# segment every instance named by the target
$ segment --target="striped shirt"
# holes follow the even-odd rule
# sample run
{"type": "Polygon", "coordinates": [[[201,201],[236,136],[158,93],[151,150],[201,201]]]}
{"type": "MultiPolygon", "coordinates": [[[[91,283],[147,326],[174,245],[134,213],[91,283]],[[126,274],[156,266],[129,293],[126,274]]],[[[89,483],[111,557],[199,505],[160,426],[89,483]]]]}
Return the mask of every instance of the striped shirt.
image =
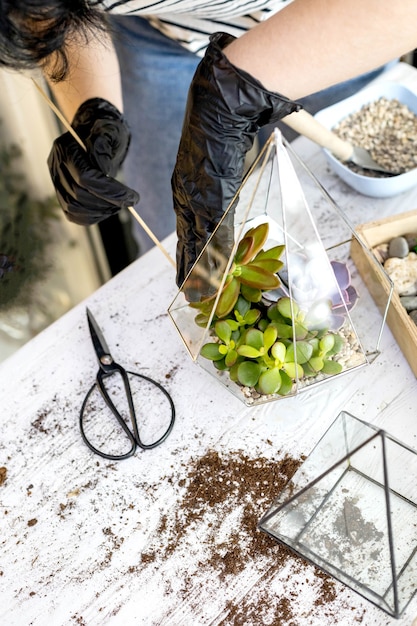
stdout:
{"type": "Polygon", "coordinates": [[[267,18],[287,4],[291,0],[161,0],[152,2],[144,0],[94,0],[90,3],[109,12],[127,15],[138,15],[146,19],[156,28],[170,38],[176,41],[194,53],[202,55],[207,45],[210,34],[219,31],[227,32],[237,37],[267,18]]]}

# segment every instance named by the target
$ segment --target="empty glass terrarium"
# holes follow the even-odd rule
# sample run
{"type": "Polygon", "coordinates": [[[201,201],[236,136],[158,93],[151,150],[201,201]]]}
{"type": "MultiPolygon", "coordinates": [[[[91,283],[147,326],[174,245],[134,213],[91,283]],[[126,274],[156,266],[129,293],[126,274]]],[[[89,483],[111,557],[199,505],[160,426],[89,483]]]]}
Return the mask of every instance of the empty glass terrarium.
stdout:
{"type": "Polygon", "coordinates": [[[284,146],[280,132],[275,130],[246,176],[238,192],[184,282],[169,309],[169,314],[193,360],[213,375],[248,405],[277,400],[369,363],[378,354],[380,337],[390,296],[382,304],[382,315],[358,276],[350,254],[352,245],[361,247],[371,263],[377,262],[358,238],[352,226],[304,164],[284,146]]]}
{"type": "Polygon", "coordinates": [[[417,453],[382,430],[342,411],[261,520],[259,526],[264,531],[357,592],[397,619],[417,592],[417,501],[415,487],[417,483],[417,453]]]}

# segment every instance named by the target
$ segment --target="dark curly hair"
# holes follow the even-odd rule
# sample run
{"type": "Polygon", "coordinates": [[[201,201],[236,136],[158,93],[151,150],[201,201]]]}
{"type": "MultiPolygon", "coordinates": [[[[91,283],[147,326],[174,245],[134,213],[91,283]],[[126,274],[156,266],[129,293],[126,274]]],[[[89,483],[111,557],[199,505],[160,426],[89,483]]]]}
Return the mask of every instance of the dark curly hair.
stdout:
{"type": "MultiPolygon", "coordinates": [[[[93,31],[98,29],[107,30],[107,25],[104,13],[83,0],[0,0],[0,66],[21,70],[48,66],[48,74],[52,80],[58,82],[66,77],[69,66],[66,48],[72,37],[84,37],[86,42],[93,31]]],[[[95,5],[101,4],[96,1],[95,5]]]]}

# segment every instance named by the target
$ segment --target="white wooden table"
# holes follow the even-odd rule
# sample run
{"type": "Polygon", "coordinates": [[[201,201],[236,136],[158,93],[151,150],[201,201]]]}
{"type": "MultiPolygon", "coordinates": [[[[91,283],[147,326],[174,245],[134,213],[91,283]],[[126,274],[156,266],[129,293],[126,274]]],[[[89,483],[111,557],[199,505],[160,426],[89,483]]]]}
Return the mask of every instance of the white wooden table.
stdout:
{"type": "MultiPolygon", "coordinates": [[[[173,520],[183,501],[189,467],[210,450],[226,455],[237,451],[251,458],[278,459],[287,454],[296,459],[308,454],[341,410],[377,425],[417,450],[417,382],[388,329],[384,330],[380,357],[371,365],[292,398],[249,409],[190,360],[166,312],[176,292],[173,269],[157,248],[138,260],[0,365],[0,404],[1,410],[0,467],[7,468],[0,490],[0,622],[8,626],[137,625],[286,624],[281,618],[268,622],[266,607],[275,608],[283,595],[288,599],[292,617],[288,623],[314,626],[363,624],[378,626],[392,624],[410,625],[417,614],[417,597],[399,620],[395,620],[338,582],[334,585],[335,594],[324,606],[317,602],[317,577],[312,567],[290,558],[284,567],[270,559],[249,561],[242,572],[221,578],[217,570],[203,565],[207,541],[218,542],[218,551],[236,520],[204,519],[189,525],[171,552],[160,520],[173,520]],[[170,390],[177,409],[177,421],[171,436],[162,446],[118,463],[103,460],[92,454],[82,442],[78,427],[78,414],[83,397],[93,381],[97,368],[85,318],[86,305],[95,313],[116,358],[129,369],[135,368],[161,381],[170,390]],[[244,618],[236,616],[241,605],[244,618]],[[144,558],[153,552],[154,560],[144,558]]],[[[368,199],[350,190],[328,171],[323,155],[317,147],[301,137],[293,144],[355,225],[417,207],[417,189],[392,199],[368,199]]],[[[174,255],[174,237],[165,243],[174,255]]]]}

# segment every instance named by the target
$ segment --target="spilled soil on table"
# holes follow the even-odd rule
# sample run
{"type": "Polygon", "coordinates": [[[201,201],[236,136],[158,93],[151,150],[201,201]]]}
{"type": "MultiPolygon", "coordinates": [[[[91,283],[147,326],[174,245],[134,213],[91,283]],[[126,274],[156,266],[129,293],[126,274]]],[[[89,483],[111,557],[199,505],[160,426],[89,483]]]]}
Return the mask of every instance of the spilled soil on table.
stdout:
{"type": "MultiPolygon", "coordinates": [[[[228,602],[224,616],[217,624],[242,626],[267,624],[297,626],[298,622],[296,616],[297,592],[313,583],[315,596],[313,603],[317,610],[328,617],[331,606],[336,597],[336,584],[331,578],[297,556],[257,528],[260,517],[281,491],[303,461],[286,456],[280,459],[252,458],[240,451],[223,455],[214,450],[210,450],[204,455],[185,467],[186,474],[177,482],[183,493],[174,512],[161,518],[155,542],[142,556],[142,566],[156,566],[174,552],[179,556],[197,551],[199,570],[183,573],[181,592],[183,599],[195,597],[196,585],[201,584],[201,591],[204,596],[204,575],[199,584],[199,575],[210,570],[216,573],[220,586],[227,586],[250,567],[257,582],[237,602],[234,598],[228,602]],[[285,597],[273,592],[273,582],[278,573],[289,566],[285,597]]],[[[168,481],[176,480],[167,476],[168,481]]]]}

